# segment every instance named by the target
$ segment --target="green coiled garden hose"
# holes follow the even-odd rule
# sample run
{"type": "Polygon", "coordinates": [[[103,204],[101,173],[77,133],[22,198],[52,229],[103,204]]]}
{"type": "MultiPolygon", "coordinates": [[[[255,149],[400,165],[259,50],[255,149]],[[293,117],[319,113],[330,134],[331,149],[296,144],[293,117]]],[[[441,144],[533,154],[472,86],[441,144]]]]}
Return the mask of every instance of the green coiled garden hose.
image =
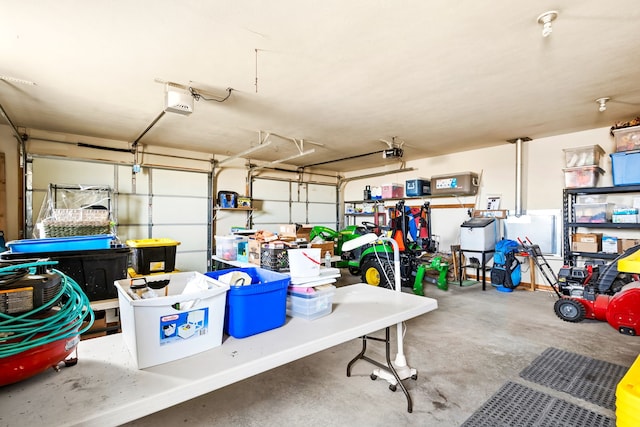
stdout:
{"type": "MultiPolygon", "coordinates": [[[[58,293],[46,303],[30,311],[16,315],[0,313],[0,358],[12,356],[33,348],[60,340],[75,337],[87,331],[93,324],[95,317],[88,298],[82,289],[72,278],[57,270],[51,270],[61,276],[62,284],[58,293]],[[40,314],[51,309],[51,314],[47,316],[40,316],[40,314]]],[[[57,264],[57,261],[40,261],[29,263],[23,263],[0,268],[0,276],[19,270],[29,269],[33,272],[38,266],[57,264]]]]}

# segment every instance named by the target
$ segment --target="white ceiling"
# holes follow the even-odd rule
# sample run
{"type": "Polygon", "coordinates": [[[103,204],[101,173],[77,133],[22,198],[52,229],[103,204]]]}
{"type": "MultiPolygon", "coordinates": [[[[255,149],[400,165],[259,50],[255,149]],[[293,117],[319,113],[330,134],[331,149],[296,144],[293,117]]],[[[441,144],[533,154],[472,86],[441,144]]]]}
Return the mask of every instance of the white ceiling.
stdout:
{"type": "MultiPolygon", "coordinates": [[[[281,159],[297,152],[293,139],[304,141],[303,150],[315,148],[315,153],[287,163],[303,166],[377,152],[387,147],[380,139],[402,141],[407,160],[496,145],[520,136],[538,138],[607,126],[636,117],[640,111],[640,9],[636,0],[527,1],[425,0],[402,1],[340,0],[223,1],[217,0],[67,0],[47,1],[24,0],[3,3],[0,20],[0,75],[36,82],[35,86],[0,80],[0,103],[16,126],[134,142],[164,109],[164,86],[159,80],[191,86],[207,97],[221,99],[229,88],[234,88],[227,102],[196,101],[192,115],[164,114],[138,142],[145,144],[169,146],[223,155],[235,154],[259,143],[259,131],[273,133],[271,146],[252,155],[257,161],[281,159]],[[559,11],[551,36],[543,38],[537,16],[550,9],[559,11]],[[612,97],[605,112],[600,114],[595,98],[612,97]]],[[[376,166],[387,162],[380,153],[327,164],[322,168],[343,171],[376,166]]]]}

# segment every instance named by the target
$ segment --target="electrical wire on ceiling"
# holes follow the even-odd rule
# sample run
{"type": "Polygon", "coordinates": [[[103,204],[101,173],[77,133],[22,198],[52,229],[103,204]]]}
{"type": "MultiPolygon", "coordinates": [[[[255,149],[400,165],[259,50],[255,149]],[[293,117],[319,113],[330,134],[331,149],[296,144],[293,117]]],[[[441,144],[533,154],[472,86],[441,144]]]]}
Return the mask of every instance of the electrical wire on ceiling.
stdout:
{"type": "Polygon", "coordinates": [[[188,89],[191,95],[194,99],[194,100],[198,101],[201,99],[207,101],[224,102],[229,98],[231,94],[234,89],[232,88],[227,88],[227,96],[221,99],[209,98],[207,98],[192,87],[188,87],[188,89]]]}

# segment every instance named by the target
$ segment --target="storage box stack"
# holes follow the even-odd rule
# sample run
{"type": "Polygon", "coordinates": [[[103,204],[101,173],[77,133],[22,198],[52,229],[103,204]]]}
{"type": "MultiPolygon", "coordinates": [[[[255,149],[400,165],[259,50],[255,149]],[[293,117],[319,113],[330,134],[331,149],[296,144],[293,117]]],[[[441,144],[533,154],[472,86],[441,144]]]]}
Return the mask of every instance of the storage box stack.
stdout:
{"type": "Polygon", "coordinates": [[[565,178],[565,188],[583,188],[596,187],[600,176],[604,173],[603,169],[599,167],[601,158],[605,151],[598,145],[582,147],[572,148],[563,150],[565,153],[565,163],[566,167],[563,169],[565,178]]]}
{"type": "Polygon", "coordinates": [[[640,126],[631,126],[612,130],[616,144],[616,153],[611,153],[613,183],[615,186],[634,185],[640,184],[640,126]]]}

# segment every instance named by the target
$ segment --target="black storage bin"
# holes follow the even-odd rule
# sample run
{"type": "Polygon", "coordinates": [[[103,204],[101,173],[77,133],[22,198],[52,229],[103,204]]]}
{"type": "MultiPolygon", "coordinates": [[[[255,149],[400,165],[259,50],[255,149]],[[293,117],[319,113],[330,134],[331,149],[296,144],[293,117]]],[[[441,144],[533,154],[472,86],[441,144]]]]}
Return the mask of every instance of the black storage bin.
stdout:
{"type": "Polygon", "coordinates": [[[155,247],[133,248],[131,261],[132,267],[137,274],[146,275],[159,272],[171,272],[175,270],[176,246],[161,246],[155,247]]]}
{"type": "Polygon", "coordinates": [[[130,248],[120,248],[93,250],[52,252],[44,253],[23,253],[5,252],[0,255],[0,259],[12,261],[21,261],[28,262],[40,259],[50,259],[59,263],[52,267],[62,272],[76,281],[86,294],[90,301],[117,298],[117,290],[114,285],[114,281],[127,278],[128,259],[130,248]]]}

